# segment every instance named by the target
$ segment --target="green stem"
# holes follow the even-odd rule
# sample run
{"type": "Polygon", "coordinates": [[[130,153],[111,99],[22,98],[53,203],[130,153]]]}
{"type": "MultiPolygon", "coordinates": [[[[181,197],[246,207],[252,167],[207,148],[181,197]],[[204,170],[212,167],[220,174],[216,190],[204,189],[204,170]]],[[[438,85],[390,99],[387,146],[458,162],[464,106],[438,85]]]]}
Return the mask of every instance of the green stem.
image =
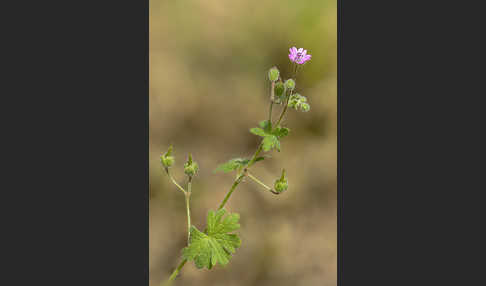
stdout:
{"type": "Polygon", "coordinates": [[[191,178],[189,178],[188,187],[188,191],[189,192],[185,193],[186,205],[187,216],[188,234],[188,246],[190,242],[190,233],[191,223],[190,208],[190,204],[191,186],[191,178]]]}
{"type": "Polygon", "coordinates": [[[275,83],[276,82],[272,81],[271,86],[271,93],[270,102],[269,115],[269,119],[268,119],[271,125],[272,119],[272,111],[275,97],[274,95],[275,83]]]}
{"type": "Polygon", "coordinates": [[[276,193],[272,190],[273,189],[269,187],[255,177],[251,174],[248,172],[247,171],[247,176],[252,179],[263,187],[269,191],[273,193],[276,193]]]}
{"type": "MultiPolygon", "coordinates": [[[[294,91],[294,89],[293,88],[290,92],[289,97],[288,95],[287,100],[278,120],[275,125],[276,126],[278,126],[283,118],[286,112],[288,107],[288,103],[290,98],[292,95],[294,91]]],[[[298,65],[296,64],[294,64],[294,78],[296,78],[297,73],[298,69],[298,65]]]]}
{"type": "Polygon", "coordinates": [[[165,168],[165,170],[171,180],[184,194],[186,193],[185,189],[178,184],[175,180],[170,173],[168,168],[165,168]]]}
{"type": "MultiPolygon", "coordinates": [[[[276,126],[278,126],[283,118],[283,117],[287,110],[288,106],[288,99],[287,101],[282,112],[281,113],[281,114],[278,120],[275,125],[276,126]]],[[[290,95],[291,95],[290,93],[289,97],[290,99],[290,95]]]]}
{"type": "Polygon", "coordinates": [[[259,146],[257,150],[252,157],[252,158],[248,164],[246,169],[248,169],[255,163],[256,159],[263,149],[263,139],[259,146]]]}
{"type": "Polygon", "coordinates": [[[168,280],[163,284],[161,285],[166,286],[167,286],[171,285],[172,281],[174,281],[176,277],[180,271],[187,261],[187,259],[183,259],[176,269],[174,270],[168,280]]]}
{"type": "Polygon", "coordinates": [[[284,109],[282,111],[278,120],[274,126],[277,127],[278,127],[286,112],[288,107],[288,103],[290,98],[293,93],[293,90],[291,90],[289,96],[287,97],[287,101],[285,103],[284,109]]]}
{"type": "Polygon", "coordinates": [[[244,178],[245,174],[243,173],[237,177],[228,193],[226,195],[222,202],[218,208],[218,210],[222,209],[228,200],[235,189],[239,184],[242,180],[244,178]]]}
{"type": "Polygon", "coordinates": [[[272,119],[272,115],[273,103],[274,105],[273,100],[270,104],[269,113],[269,117],[268,121],[270,122],[271,125],[272,119]]]}

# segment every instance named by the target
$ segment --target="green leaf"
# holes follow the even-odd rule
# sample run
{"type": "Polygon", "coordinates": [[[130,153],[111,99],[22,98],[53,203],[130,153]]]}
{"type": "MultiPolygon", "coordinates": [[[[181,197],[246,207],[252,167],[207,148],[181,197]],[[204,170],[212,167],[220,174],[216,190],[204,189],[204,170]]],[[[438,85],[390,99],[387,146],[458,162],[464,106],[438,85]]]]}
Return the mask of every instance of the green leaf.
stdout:
{"type": "Polygon", "coordinates": [[[250,161],[250,159],[238,159],[237,162],[240,166],[240,167],[242,166],[246,166],[250,161]]]}
{"type": "Polygon", "coordinates": [[[271,132],[272,126],[271,127],[271,122],[267,120],[266,120],[259,122],[259,125],[262,129],[263,127],[264,132],[267,133],[271,132]]]}
{"type": "Polygon", "coordinates": [[[199,231],[195,226],[191,226],[190,233],[190,242],[189,246],[183,249],[183,257],[188,260],[195,262],[196,267],[210,269],[218,263],[224,267],[230,260],[231,256],[241,244],[241,241],[237,234],[229,234],[232,232],[240,228],[239,219],[239,214],[235,213],[228,214],[223,220],[223,216],[227,213],[225,209],[214,211],[210,210],[207,219],[207,234],[199,231]]]}
{"type": "Polygon", "coordinates": [[[271,121],[265,120],[258,123],[261,128],[255,128],[249,129],[252,133],[259,136],[264,137],[262,143],[262,147],[265,152],[269,151],[272,149],[277,149],[280,153],[280,143],[279,139],[287,136],[289,132],[288,128],[278,126],[272,132],[271,121]]]}
{"type": "Polygon", "coordinates": [[[227,173],[237,169],[241,167],[245,166],[249,163],[250,159],[234,158],[225,163],[219,165],[214,171],[215,172],[221,171],[225,173],[227,173]]]}
{"type": "Polygon", "coordinates": [[[266,136],[265,136],[262,142],[263,146],[262,146],[264,151],[268,151],[275,148],[279,151],[280,151],[280,143],[277,137],[273,135],[268,135],[266,136]]]}
{"type": "Polygon", "coordinates": [[[290,130],[288,128],[282,127],[278,127],[274,130],[273,134],[279,138],[279,139],[284,137],[287,136],[290,130]]]}
{"type": "Polygon", "coordinates": [[[263,157],[257,157],[255,160],[255,162],[256,162],[266,159],[263,157]]]}
{"type": "Polygon", "coordinates": [[[250,132],[258,136],[266,136],[266,134],[264,130],[260,128],[252,128],[251,127],[250,132]]]}

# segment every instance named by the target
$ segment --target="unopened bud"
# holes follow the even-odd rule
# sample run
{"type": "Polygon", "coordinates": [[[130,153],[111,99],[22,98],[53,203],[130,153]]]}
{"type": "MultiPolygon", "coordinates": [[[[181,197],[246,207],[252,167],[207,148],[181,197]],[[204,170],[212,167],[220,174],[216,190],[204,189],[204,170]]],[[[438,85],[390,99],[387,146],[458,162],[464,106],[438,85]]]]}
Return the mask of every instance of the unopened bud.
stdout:
{"type": "Polygon", "coordinates": [[[268,75],[270,80],[274,82],[278,80],[279,76],[279,71],[276,67],[272,67],[269,71],[268,75]]]}
{"type": "Polygon", "coordinates": [[[289,100],[289,107],[293,108],[297,110],[299,109],[304,112],[306,112],[310,110],[310,106],[307,102],[307,98],[297,93],[296,93],[292,95],[289,100]]]}
{"type": "Polygon", "coordinates": [[[295,87],[295,81],[293,79],[289,79],[285,81],[285,87],[290,90],[293,90],[295,87]]]}
{"type": "Polygon", "coordinates": [[[279,193],[283,192],[288,189],[288,182],[286,178],[285,177],[285,169],[283,169],[282,172],[281,178],[275,181],[274,187],[276,192],[279,193]]]}
{"type": "Polygon", "coordinates": [[[280,82],[275,83],[275,87],[274,89],[275,95],[278,99],[283,100],[283,99],[285,92],[285,86],[283,82],[279,81],[280,82]]]}
{"type": "Polygon", "coordinates": [[[184,170],[185,174],[191,177],[195,175],[197,173],[198,169],[198,164],[192,160],[192,156],[190,153],[189,156],[188,160],[184,165],[184,170]]]}
{"type": "Polygon", "coordinates": [[[171,167],[174,163],[175,162],[175,158],[172,156],[172,152],[173,148],[171,144],[167,152],[164,154],[160,156],[161,162],[163,166],[167,168],[171,167]]]}

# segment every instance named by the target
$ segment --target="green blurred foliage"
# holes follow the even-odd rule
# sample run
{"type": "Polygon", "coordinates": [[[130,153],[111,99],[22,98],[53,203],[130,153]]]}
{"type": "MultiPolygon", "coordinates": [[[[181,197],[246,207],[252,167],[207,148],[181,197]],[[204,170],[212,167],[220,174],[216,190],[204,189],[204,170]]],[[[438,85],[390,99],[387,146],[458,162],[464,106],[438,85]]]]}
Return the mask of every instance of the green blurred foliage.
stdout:
{"type": "MultiPolygon", "coordinates": [[[[225,269],[218,266],[211,270],[198,270],[193,263],[187,263],[173,285],[263,285],[336,285],[337,273],[336,206],[337,116],[337,10],[335,1],[320,0],[292,1],[163,0],[151,0],[150,5],[150,192],[150,285],[157,285],[166,278],[178,263],[187,241],[187,230],[184,195],[169,181],[160,164],[160,154],[166,152],[169,145],[174,144],[175,163],[171,171],[180,184],[186,184],[183,166],[190,152],[199,165],[199,171],[193,180],[191,202],[192,222],[198,229],[204,229],[208,210],[216,209],[231,186],[234,174],[212,173],[218,165],[236,157],[246,158],[253,154],[261,138],[250,133],[249,129],[258,126],[258,122],[267,118],[270,84],[267,70],[277,65],[284,80],[291,75],[291,65],[287,55],[290,47],[305,47],[313,58],[298,75],[296,91],[306,97],[311,107],[310,112],[301,112],[290,109],[282,124],[292,130],[281,142],[281,152],[270,151],[271,157],[257,163],[251,172],[268,185],[272,185],[280,177],[282,168],[287,170],[288,190],[277,196],[264,191],[257,183],[247,180],[239,186],[225,208],[241,215],[239,232],[242,244],[225,269]]],[[[274,118],[281,108],[274,108],[274,118]]]]}

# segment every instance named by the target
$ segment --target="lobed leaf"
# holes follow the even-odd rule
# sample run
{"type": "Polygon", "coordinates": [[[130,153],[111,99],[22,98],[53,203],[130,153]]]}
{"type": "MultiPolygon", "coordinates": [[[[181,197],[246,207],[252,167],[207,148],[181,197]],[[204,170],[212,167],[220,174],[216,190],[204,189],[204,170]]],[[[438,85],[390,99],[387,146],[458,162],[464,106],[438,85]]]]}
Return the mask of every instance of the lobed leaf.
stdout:
{"type": "Polygon", "coordinates": [[[279,139],[284,137],[288,135],[290,130],[290,129],[283,127],[278,127],[274,130],[273,134],[279,138],[279,139]]]}
{"type": "Polygon", "coordinates": [[[273,131],[271,125],[271,121],[265,120],[258,123],[261,128],[251,128],[250,131],[252,133],[259,136],[264,137],[262,143],[262,147],[265,152],[269,151],[273,149],[280,151],[280,143],[279,139],[280,139],[288,135],[290,130],[287,128],[278,126],[273,131]]]}
{"type": "Polygon", "coordinates": [[[259,126],[263,129],[265,133],[270,133],[272,128],[271,123],[270,121],[266,120],[259,122],[259,126]]]}
{"type": "Polygon", "coordinates": [[[275,135],[269,135],[265,136],[262,142],[263,146],[262,146],[264,151],[269,151],[272,149],[278,149],[276,150],[280,151],[280,143],[278,139],[275,135]]]}
{"type": "Polygon", "coordinates": [[[218,167],[213,171],[216,172],[221,171],[225,173],[227,173],[242,167],[246,166],[249,163],[250,159],[234,158],[225,163],[218,165],[218,167]]]}
{"type": "Polygon", "coordinates": [[[190,233],[190,244],[183,249],[183,257],[190,261],[194,261],[196,267],[210,269],[218,263],[223,266],[229,262],[231,256],[241,244],[240,238],[235,234],[231,234],[229,233],[240,228],[240,224],[238,223],[240,216],[236,213],[228,214],[223,220],[223,217],[226,213],[225,208],[220,210],[216,211],[209,210],[207,220],[207,234],[199,231],[195,226],[191,226],[190,233]]]}
{"type": "Polygon", "coordinates": [[[266,159],[263,157],[257,157],[255,160],[255,162],[256,162],[266,159]]]}
{"type": "Polygon", "coordinates": [[[262,136],[262,137],[266,136],[266,133],[263,129],[259,128],[252,128],[251,127],[250,132],[258,136],[262,136]]]}

